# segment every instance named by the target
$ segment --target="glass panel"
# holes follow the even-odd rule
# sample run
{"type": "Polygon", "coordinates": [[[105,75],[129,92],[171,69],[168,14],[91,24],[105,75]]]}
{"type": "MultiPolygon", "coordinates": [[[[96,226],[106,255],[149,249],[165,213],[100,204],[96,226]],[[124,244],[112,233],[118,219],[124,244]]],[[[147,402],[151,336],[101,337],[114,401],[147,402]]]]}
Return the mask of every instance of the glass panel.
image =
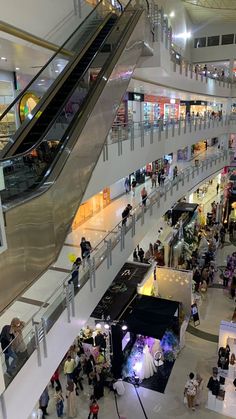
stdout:
{"type": "MultiPolygon", "coordinates": [[[[74,117],[77,118],[78,112],[82,113],[81,109],[84,101],[89,95],[94,83],[101,77],[111,59],[110,55],[101,70],[99,69],[94,80],[93,79],[88,83],[84,82],[86,75],[94,68],[92,67],[93,59],[86,67],[77,86],[70,97],[66,101],[63,108],[53,123],[49,131],[40,144],[29,152],[3,161],[3,164],[6,189],[2,193],[2,201],[5,202],[20,195],[22,197],[24,193],[30,192],[41,184],[46,178],[52,170],[52,164],[55,164],[57,153],[64,149],[65,145],[69,138],[68,129],[74,117]]],[[[112,54],[113,54],[123,35],[123,32],[126,28],[134,12],[133,10],[126,10],[115,24],[112,31],[105,40],[105,42],[112,45],[112,54]]],[[[94,59],[99,59],[103,54],[101,47],[94,59]]]]}
{"type": "Polygon", "coordinates": [[[208,40],[207,46],[209,47],[210,46],[215,46],[219,45],[219,41],[220,37],[218,36],[212,36],[207,38],[208,40]]]}
{"type": "Polygon", "coordinates": [[[225,35],[222,35],[222,45],[233,44],[234,42],[234,34],[229,34],[225,35]]]}
{"type": "MultiPolygon", "coordinates": [[[[39,117],[38,113],[42,105],[42,99],[46,97],[49,89],[56,80],[61,78],[62,74],[66,72],[68,67],[74,58],[76,56],[80,53],[91,38],[96,32],[104,18],[110,14],[113,9],[111,5],[105,0],[96,5],[97,6],[87,17],[68,39],[51,58],[14,101],[0,116],[0,123],[6,121],[12,120],[12,116],[15,112],[16,107],[18,108],[20,120],[23,124],[21,127],[21,131],[27,124],[37,113],[37,117],[39,117]]],[[[16,127],[13,125],[11,131],[13,135],[16,131],[16,127]]],[[[13,142],[16,138],[12,138],[13,142]]]]}
{"type": "Polygon", "coordinates": [[[200,38],[195,38],[194,41],[194,48],[197,48],[206,47],[206,37],[202,37],[200,38]]]}

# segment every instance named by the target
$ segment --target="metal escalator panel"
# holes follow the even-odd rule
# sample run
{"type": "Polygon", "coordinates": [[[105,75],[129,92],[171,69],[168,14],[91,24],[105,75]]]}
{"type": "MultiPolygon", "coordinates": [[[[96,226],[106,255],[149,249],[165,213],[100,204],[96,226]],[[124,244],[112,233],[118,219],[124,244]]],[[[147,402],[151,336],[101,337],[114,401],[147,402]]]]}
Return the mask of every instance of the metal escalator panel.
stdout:
{"type": "MultiPolygon", "coordinates": [[[[4,204],[7,241],[8,249],[0,255],[0,309],[2,309],[44,272],[56,260],[61,249],[66,257],[70,250],[66,247],[62,247],[93,171],[101,153],[107,135],[114,119],[120,103],[128,87],[129,82],[143,49],[143,39],[146,43],[146,14],[142,9],[124,12],[106,41],[106,49],[110,44],[110,53],[106,53],[108,58],[97,75],[97,79],[92,82],[91,89],[82,106],[74,112],[72,103],[72,116],[70,125],[62,121],[55,129],[62,130],[65,123],[67,129],[63,131],[63,136],[66,140],[61,147],[57,148],[56,159],[52,159],[49,165],[38,156],[33,157],[33,162],[28,163],[27,176],[20,178],[20,167],[23,163],[18,156],[12,170],[9,164],[9,171],[12,177],[9,181],[8,189],[9,199],[4,204]],[[39,188],[34,187],[40,177],[39,188]],[[11,187],[15,188],[12,193],[11,187]]],[[[103,52],[98,58],[97,64],[105,58],[103,52]]],[[[45,141],[50,148],[52,138],[45,141]]],[[[107,185],[109,185],[109,173],[107,173],[107,185]]],[[[59,138],[54,130],[54,139],[59,138]]],[[[25,157],[30,156],[27,152],[25,157]]]]}
{"type": "Polygon", "coordinates": [[[19,141],[34,124],[37,118],[44,110],[48,103],[48,98],[52,97],[57,89],[60,88],[64,76],[76,58],[88,48],[100,28],[111,14],[120,15],[120,10],[111,6],[107,0],[101,0],[98,4],[80,25],[41,69],[35,68],[35,75],[30,82],[0,116],[0,121],[4,123],[14,120],[15,113],[19,115],[16,119],[21,122],[9,124],[9,137],[7,142],[1,144],[0,156],[3,158],[14,154],[16,150],[15,145],[16,141],[19,141]]]}
{"type": "MultiPolygon", "coordinates": [[[[6,189],[1,193],[3,205],[11,206],[14,201],[19,202],[23,199],[32,197],[37,193],[41,193],[54,182],[63,165],[74,146],[71,142],[71,133],[76,132],[77,138],[93,109],[88,110],[96,96],[100,97],[96,90],[104,87],[109,77],[108,69],[112,59],[120,45],[131,24],[135,27],[135,23],[143,11],[127,7],[118,20],[111,14],[98,36],[91,45],[81,60],[67,79],[65,83],[43,114],[39,116],[38,123],[34,125],[33,129],[38,130],[29,133],[28,137],[33,143],[27,142],[27,148],[34,144],[37,134],[41,140],[36,147],[32,147],[29,152],[24,152],[9,159],[3,160],[6,189]],[[49,121],[53,120],[47,133],[42,139],[41,130],[45,128],[45,121],[49,121]],[[57,101],[63,104],[53,121],[54,112],[54,106],[58,106],[57,101]],[[60,168],[56,167],[58,159],[60,160],[60,168]]],[[[119,77],[129,81],[132,72],[125,72],[120,71],[119,77]]],[[[113,104],[113,120],[119,104],[113,104]]],[[[111,126],[112,120],[108,121],[111,126]]]]}

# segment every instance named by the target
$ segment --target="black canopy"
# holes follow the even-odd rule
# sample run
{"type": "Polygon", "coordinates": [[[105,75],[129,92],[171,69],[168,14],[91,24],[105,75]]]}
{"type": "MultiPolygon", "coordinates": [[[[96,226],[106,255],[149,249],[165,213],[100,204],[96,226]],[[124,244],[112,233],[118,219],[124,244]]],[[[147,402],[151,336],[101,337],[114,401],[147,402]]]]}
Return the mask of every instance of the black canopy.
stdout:
{"type": "Polygon", "coordinates": [[[135,298],[127,308],[122,317],[122,319],[127,324],[130,331],[136,334],[140,334],[145,336],[149,336],[154,338],[161,339],[167,329],[178,327],[179,306],[179,302],[158,298],[141,295],[137,295],[135,298]],[[177,317],[175,316],[177,311],[177,317]]]}

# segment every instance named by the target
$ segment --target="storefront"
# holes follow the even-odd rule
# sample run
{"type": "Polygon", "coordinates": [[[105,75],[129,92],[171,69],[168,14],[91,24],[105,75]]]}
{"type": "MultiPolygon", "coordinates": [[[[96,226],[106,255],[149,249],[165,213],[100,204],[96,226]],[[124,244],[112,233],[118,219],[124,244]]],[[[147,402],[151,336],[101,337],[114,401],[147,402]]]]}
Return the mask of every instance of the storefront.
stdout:
{"type": "MultiPolygon", "coordinates": [[[[0,114],[1,116],[14,99],[13,73],[7,72],[0,72],[0,114]]],[[[6,116],[0,121],[0,135],[7,135],[15,132],[16,126],[16,119],[15,108],[13,108],[12,111],[8,112],[6,116]]]]}
{"type": "Polygon", "coordinates": [[[109,187],[104,189],[100,192],[92,197],[87,201],[81,204],[79,208],[73,221],[72,228],[72,230],[74,230],[85,221],[104,208],[109,204],[111,200],[110,195],[110,189],[109,187]]]}
{"type": "Polygon", "coordinates": [[[181,118],[185,118],[188,115],[200,116],[202,117],[206,115],[207,111],[207,102],[205,101],[180,101],[180,114],[181,118]]]}

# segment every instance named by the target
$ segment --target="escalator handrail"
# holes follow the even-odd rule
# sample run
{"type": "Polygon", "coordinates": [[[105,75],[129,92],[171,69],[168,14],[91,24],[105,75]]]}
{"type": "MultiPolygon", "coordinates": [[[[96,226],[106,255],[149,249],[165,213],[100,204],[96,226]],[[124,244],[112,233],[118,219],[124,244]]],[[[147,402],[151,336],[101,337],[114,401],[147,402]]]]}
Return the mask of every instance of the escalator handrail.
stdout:
{"type": "MultiPolygon", "coordinates": [[[[109,58],[109,65],[104,68],[100,73],[91,89],[89,94],[82,106],[75,115],[72,121],[71,120],[72,124],[68,127],[63,136],[63,137],[67,137],[70,131],[74,129],[74,125],[78,123],[78,119],[86,118],[84,119],[87,120],[88,114],[88,104],[91,100],[91,97],[94,97],[97,89],[102,86],[102,81],[107,79],[105,75],[107,72],[107,67],[109,68],[112,65],[114,57],[117,53],[117,47],[114,51],[109,58]]],[[[124,32],[118,44],[120,44],[127,33],[130,29],[132,20],[136,18],[137,14],[142,9],[136,9],[134,14],[130,23],[124,32]]],[[[54,168],[58,161],[61,155],[64,150],[68,145],[64,143],[59,151],[58,156],[59,158],[55,158],[51,166],[54,168]]],[[[50,180],[52,169],[48,177],[47,183],[50,184],[58,177],[64,165],[62,165],[55,176],[50,180]]],[[[130,0],[125,9],[126,10],[132,4],[133,0],[130,0]]],[[[123,16],[121,14],[120,18],[123,16]]],[[[104,67],[106,63],[102,66],[104,67]]],[[[93,104],[92,107],[93,109],[93,104]]]]}
{"type": "Polygon", "coordinates": [[[20,93],[11,103],[0,116],[0,121],[3,119],[12,108],[21,98],[29,89],[32,84],[38,79],[40,75],[48,66],[58,54],[60,54],[64,47],[71,39],[76,33],[95,11],[103,1],[104,0],[99,0],[99,1],[96,6],[86,17],[67,39],[52,56],[40,70],[32,79],[28,84],[20,93]]]}
{"type": "MultiPolygon", "coordinates": [[[[22,157],[30,153],[36,149],[44,140],[45,136],[48,133],[44,133],[43,137],[42,137],[28,149],[21,152],[12,156],[6,156],[2,158],[1,158],[0,162],[2,163],[11,160],[17,159],[22,157]]],[[[80,78],[77,83],[77,86],[81,80],[82,80],[92,61],[94,61],[97,55],[101,50],[103,47],[106,40],[106,38],[105,38],[100,47],[94,55],[92,60],[88,65],[82,74],[80,78]]],[[[47,128],[47,132],[48,132],[58,116],[58,114],[56,114],[47,128]]],[[[60,110],[65,106],[65,102],[63,105],[62,103],[60,110]]],[[[71,93],[72,96],[74,94],[73,93],[76,88],[76,85],[75,88],[71,93]]],[[[64,78],[66,78],[66,74],[65,73],[64,78]]],[[[100,25],[99,29],[100,31],[101,27],[100,25]]],[[[80,52],[83,53],[83,50],[80,52]]],[[[108,19],[109,15],[107,15],[108,19]]],[[[103,25],[105,22],[104,20],[103,25]]],[[[8,138],[10,137],[9,135],[8,138]]]]}

